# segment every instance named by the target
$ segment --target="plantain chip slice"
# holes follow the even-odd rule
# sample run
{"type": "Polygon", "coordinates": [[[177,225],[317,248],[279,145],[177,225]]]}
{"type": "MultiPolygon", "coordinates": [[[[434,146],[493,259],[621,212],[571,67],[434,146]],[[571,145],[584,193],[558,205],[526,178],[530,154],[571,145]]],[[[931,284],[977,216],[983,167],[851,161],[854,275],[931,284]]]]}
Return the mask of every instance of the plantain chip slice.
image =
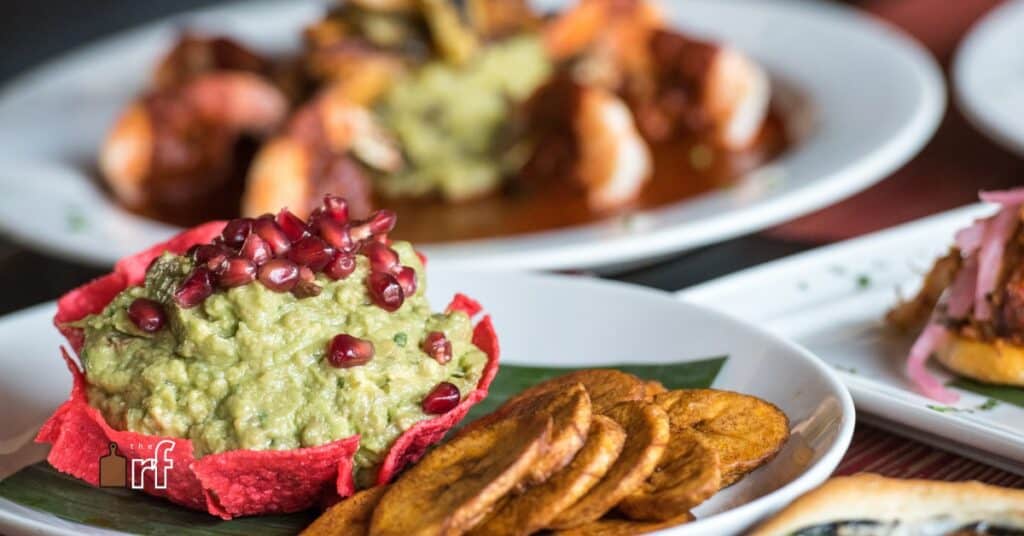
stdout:
{"type": "Polygon", "coordinates": [[[587,437],[592,415],[592,407],[589,394],[582,384],[574,382],[566,384],[559,390],[541,390],[528,397],[517,396],[513,405],[507,402],[494,412],[475,421],[465,428],[460,434],[469,432],[481,427],[490,426],[505,419],[536,415],[548,415],[552,417],[552,434],[547,452],[532,468],[529,480],[529,484],[537,484],[546,480],[549,476],[565,467],[582,447],[587,437]]]}
{"type": "Polygon", "coordinates": [[[772,404],[752,396],[734,392],[710,389],[694,389],[669,391],[656,396],[654,401],[668,413],[673,428],[688,428],[700,435],[719,456],[722,475],[721,487],[730,485],[767,461],[779,451],[788,438],[789,432],[788,418],[781,410],[772,404]]]}
{"type": "Polygon", "coordinates": [[[664,411],[657,405],[633,401],[622,403],[611,408],[604,414],[625,429],[627,436],[621,453],[601,481],[577,502],[559,514],[547,527],[554,529],[563,529],[577,527],[597,520],[621,501],[638,489],[654,470],[662,456],[669,437],[669,420],[664,411]]]}
{"type": "Polygon", "coordinates": [[[613,419],[599,415],[595,415],[585,444],[568,466],[553,475],[546,481],[506,500],[490,518],[472,531],[472,535],[517,535],[530,534],[543,528],[561,512],[570,506],[586,493],[603,477],[619,456],[626,438],[626,433],[613,419]]]}
{"type": "Polygon", "coordinates": [[[551,433],[551,417],[508,418],[492,426],[482,427],[453,439],[432,451],[397,480],[382,497],[372,517],[370,534],[403,536],[443,534],[450,535],[463,534],[481,521],[497,501],[517,487],[529,476],[530,469],[545,453],[551,433]]]}
{"type": "Polygon", "coordinates": [[[642,520],[669,520],[688,512],[715,494],[721,488],[721,477],[719,455],[700,434],[685,428],[672,428],[670,435],[670,448],[666,448],[656,469],[638,490],[618,504],[618,510],[631,519],[642,520]]]}
{"type": "Polygon", "coordinates": [[[362,536],[368,534],[370,519],[381,498],[387,490],[387,486],[378,486],[358,492],[354,495],[339,502],[328,509],[309,526],[301,532],[300,536],[362,536]]]}
{"type": "Polygon", "coordinates": [[[659,394],[666,392],[667,390],[661,382],[656,380],[648,380],[644,382],[645,390],[645,401],[649,402],[653,402],[654,397],[659,394]]]}
{"type": "Polygon", "coordinates": [[[634,375],[612,369],[587,369],[573,372],[547,380],[523,391],[508,400],[490,415],[482,418],[472,424],[493,422],[505,415],[527,413],[535,403],[535,399],[551,394],[567,390],[577,383],[582,384],[589,395],[591,404],[595,413],[603,413],[610,408],[622,402],[644,400],[646,393],[644,381],[634,375]]]}
{"type": "Polygon", "coordinates": [[[695,517],[688,512],[667,520],[649,522],[610,518],[601,519],[575,528],[553,532],[552,534],[558,536],[618,536],[627,534],[632,535],[648,533],[677,526],[694,521],[695,517]]]}

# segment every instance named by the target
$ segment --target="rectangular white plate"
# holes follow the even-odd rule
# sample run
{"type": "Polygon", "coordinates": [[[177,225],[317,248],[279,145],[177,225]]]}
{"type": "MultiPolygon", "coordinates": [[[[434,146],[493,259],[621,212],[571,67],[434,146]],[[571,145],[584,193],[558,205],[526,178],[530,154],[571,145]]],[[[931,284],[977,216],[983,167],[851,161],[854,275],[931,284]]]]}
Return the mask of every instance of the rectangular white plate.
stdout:
{"type": "MultiPolygon", "coordinates": [[[[766,264],[680,291],[681,299],[702,304],[755,323],[801,344],[837,369],[853,396],[859,412],[870,414],[868,420],[885,424],[885,428],[1020,474],[1024,474],[1024,409],[1004,402],[986,409],[987,398],[965,391],[953,410],[916,393],[903,374],[903,364],[912,339],[892,334],[882,323],[883,316],[899,295],[910,296],[919,287],[922,276],[935,258],[947,250],[955,231],[978,217],[994,213],[994,207],[979,204],[961,208],[899,227],[766,264]]],[[[945,380],[953,377],[936,365],[931,370],[945,380]]]]}

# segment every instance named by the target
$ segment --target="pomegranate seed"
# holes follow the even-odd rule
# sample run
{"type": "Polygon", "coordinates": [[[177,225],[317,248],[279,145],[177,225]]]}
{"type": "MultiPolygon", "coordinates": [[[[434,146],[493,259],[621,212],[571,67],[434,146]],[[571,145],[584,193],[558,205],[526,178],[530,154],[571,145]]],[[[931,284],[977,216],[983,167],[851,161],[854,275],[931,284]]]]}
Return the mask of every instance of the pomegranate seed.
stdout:
{"type": "Polygon", "coordinates": [[[397,221],[397,216],[395,212],[387,209],[383,209],[375,212],[370,218],[369,222],[371,233],[374,235],[386,234],[393,230],[397,221]]]}
{"type": "Polygon", "coordinates": [[[240,255],[250,260],[257,266],[261,265],[268,261],[273,256],[273,252],[270,246],[256,233],[251,233],[245,240],[240,249],[240,255]]]}
{"type": "Polygon", "coordinates": [[[182,282],[174,294],[174,299],[177,304],[184,308],[190,308],[199,304],[213,293],[212,272],[205,267],[201,266],[195,268],[182,282]]]}
{"type": "Polygon", "coordinates": [[[401,286],[395,278],[390,274],[382,272],[372,272],[367,278],[367,285],[370,296],[376,305],[387,311],[392,312],[400,308],[404,301],[405,297],[401,286]]]}
{"type": "Polygon", "coordinates": [[[429,333],[423,342],[421,347],[423,351],[429,355],[439,363],[443,365],[449,362],[452,357],[452,345],[443,332],[435,331],[429,333]]]}
{"type": "Polygon", "coordinates": [[[349,212],[347,203],[345,199],[334,195],[328,194],[324,196],[323,205],[323,214],[330,217],[332,221],[341,224],[347,223],[349,219],[349,212]]]}
{"type": "Polygon", "coordinates": [[[301,299],[316,296],[321,293],[322,289],[319,285],[314,282],[300,280],[291,291],[294,296],[301,299]]]}
{"type": "Polygon", "coordinates": [[[399,256],[394,250],[387,246],[376,242],[370,242],[362,246],[361,253],[370,259],[371,270],[382,272],[391,272],[398,266],[399,260],[399,256]]]}
{"type": "Polygon", "coordinates": [[[286,259],[273,259],[259,267],[257,276],[260,282],[270,290],[278,292],[286,292],[294,288],[299,280],[299,267],[291,261],[286,259]]]}
{"type": "Polygon", "coordinates": [[[231,220],[227,223],[222,231],[221,236],[225,244],[233,247],[237,247],[241,246],[252,230],[253,224],[253,220],[249,218],[237,218],[231,220]]]}
{"type": "Polygon", "coordinates": [[[349,232],[348,227],[329,219],[320,219],[317,224],[317,231],[319,235],[325,242],[336,250],[344,252],[351,252],[355,250],[357,245],[349,232]]]}
{"type": "Polygon", "coordinates": [[[349,232],[351,237],[355,242],[359,243],[371,238],[373,236],[369,222],[362,222],[351,226],[350,225],[349,232]]]}
{"type": "Polygon", "coordinates": [[[211,270],[217,270],[228,257],[229,251],[224,246],[211,244],[204,244],[195,248],[191,255],[196,264],[204,266],[211,270]]]}
{"type": "Polygon", "coordinates": [[[337,368],[348,368],[363,365],[367,363],[373,358],[375,350],[372,342],[354,337],[347,334],[338,334],[330,341],[327,351],[327,359],[330,364],[337,368]]]}
{"type": "Polygon", "coordinates": [[[128,316],[132,323],[142,331],[148,333],[153,333],[158,331],[166,324],[166,316],[163,308],[160,303],[150,299],[144,298],[136,298],[129,306],[127,310],[128,316]]]}
{"type": "Polygon", "coordinates": [[[429,392],[423,400],[421,406],[424,412],[430,414],[441,414],[446,413],[456,407],[459,403],[461,399],[461,395],[457,386],[449,382],[440,382],[434,389],[429,392]]]}
{"type": "Polygon", "coordinates": [[[291,212],[286,209],[282,209],[277,216],[276,221],[281,230],[283,231],[290,241],[294,242],[309,235],[309,231],[306,225],[301,219],[291,212]]]}
{"type": "Polygon", "coordinates": [[[417,281],[415,269],[407,266],[403,266],[395,273],[395,277],[403,290],[403,294],[407,297],[412,297],[415,293],[417,289],[417,281]]]}
{"type": "Polygon", "coordinates": [[[288,258],[298,264],[307,266],[314,271],[319,271],[323,269],[331,259],[334,253],[333,249],[322,240],[314,236],[307,236],[294,243],[288,253],[288,258]]]}
{"type": "Polygon", "coordinates": [[[254,232],[267,243],[274,255],[281,256],[287,253],[291,245],[291,241],[284,232],[277,224],[272,217],[261,217],[254,223],[254,232]]]}
{"type": "Polygon", "coordinates": [[[356,267],[356,260],[354,256],[348,253],[341,252],[337,252],[330,262],[324,268],[324,273],[333,280],[341,280],[346,278],[352,274],[356,267]]]}
{"type": "Polygon", "coordinates": [[[257,266],[252,260],[242,257],[234,257],[225,262],[223,270],[218,274],[217,281],[219,286],[223,288],[233,288],[247,284],[255,280],[257,271],[257,266]]]}

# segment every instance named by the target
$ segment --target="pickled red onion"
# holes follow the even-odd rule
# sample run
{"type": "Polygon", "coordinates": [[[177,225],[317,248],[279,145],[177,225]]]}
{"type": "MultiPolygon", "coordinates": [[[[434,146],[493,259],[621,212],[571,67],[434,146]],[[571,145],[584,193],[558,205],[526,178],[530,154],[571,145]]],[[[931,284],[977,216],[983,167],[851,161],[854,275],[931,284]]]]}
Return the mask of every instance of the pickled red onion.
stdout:
{"type": "Polygon", "coordinates": [[[965,318],[969,313],[974,301],[974,292],[977,285],[979,268],[978,255],[974,254],[967,258],[950,287],[947,302],[947,313],[949,317],[958,319],[965,318]]]}
{"type": "Polygon", "coordinates": [[[1024,187],[1020,187],[1007,190],[989,191],[979,191],[979,198],[987,202],[1005,205],[1019,205],[1024,204],[1024,187]]]}
{"type": "Polygon", "coordinates": [[[975,293],[974,316],[979,320],[988,320],[991,316],[991,307],[987,298],[997,284],[1001,269],[1004,250],[1014,230],[1018,220],[1018,206],[1005,206],[993,217],[988,222],[979,252],[979,268],[977,285],[975,293]]]}
{"type": "Polygon", "coordinates": [[[925,364],[935,350],[948,339],[949,334],[945,327],[939,324],[930,323],[922,332],[911,348],[906,365],[906,373],[911,381],[921,393],[928,397],[945,404],[956,403],[959,399],[959,395],[949,390],[942,385],[941,381],[929,373],[925,368],[925,364]]]}
{"type": "Polygon", "coordinates": [[[961,229],[955,233],[955,244],[964,257],[969,256],[980,247],[983,239],[988,219],[981,219],[975,221],[971,226],[961,229]]]}

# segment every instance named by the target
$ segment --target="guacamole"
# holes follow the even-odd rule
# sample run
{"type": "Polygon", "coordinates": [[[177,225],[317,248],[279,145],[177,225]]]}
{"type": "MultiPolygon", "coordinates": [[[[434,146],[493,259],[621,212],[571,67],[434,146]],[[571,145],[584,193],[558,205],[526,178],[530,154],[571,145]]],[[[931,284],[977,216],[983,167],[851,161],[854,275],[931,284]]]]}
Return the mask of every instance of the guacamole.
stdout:
{"type": "Polygon", "coordinates": [[[409,163],[402,172],[376,177],[376,187],[387,196],[420,196],[439,194],[445,199],[455,201],[478,197],[496,189],[504,175],[511,171],[499,156],[503,130],[510,124],[513,105],[526,99],[549,75],[552,68],[539,37],[526,35],[508,39],[479,50],[472,60],[461,66],[439,61],[429,63],[396,84],[384,98],[379,110],[383,123],[398,136],[409,163]]]}
{"type": "Polygon", "coordinates": [[[286,449],[314,446],[358,434],[362,437],[355,461],[357,472],[375,467],[394,439],[417,422],[431,417],[420,408],[425,395],[443,380],[456,385],[463,396],[475,390],[488,356],[472,344],[472,322],[465,313],[433,314],[423,293],[423,265],[409,244],[397,241],[392,246],[403,265],[416,269],[419,289],[392,313],[373,304],[366,289],[369,259],[357,254],[355,270],[348,278],[335,281],[317,273],[320,295],[300,299],[288,292],[274,292],[257,282],[217,292],[195,307],[182,308],[172,299],[176,288],[193,267],[189,257],[164,254],[148,270],[144,284],[124,290],[102,312],[79,321],[86,337],[81,357],[88,385],[88,400],[114,428],[148,434],[191,439],[196,457],[237,449],[286,449]],[[339,369],[326,362],[326,348],[334,336],[343,333],[373,342],[375,355],[367,364],[339,369]],[[140,296],[163,304],[168,326],[151,334],[142,331],[128,318],[127,307],[140,296]],[[421,350],[420,343],[432,331],[442,331],[452,345],[451,360],[442,365],[421,350]]]}

